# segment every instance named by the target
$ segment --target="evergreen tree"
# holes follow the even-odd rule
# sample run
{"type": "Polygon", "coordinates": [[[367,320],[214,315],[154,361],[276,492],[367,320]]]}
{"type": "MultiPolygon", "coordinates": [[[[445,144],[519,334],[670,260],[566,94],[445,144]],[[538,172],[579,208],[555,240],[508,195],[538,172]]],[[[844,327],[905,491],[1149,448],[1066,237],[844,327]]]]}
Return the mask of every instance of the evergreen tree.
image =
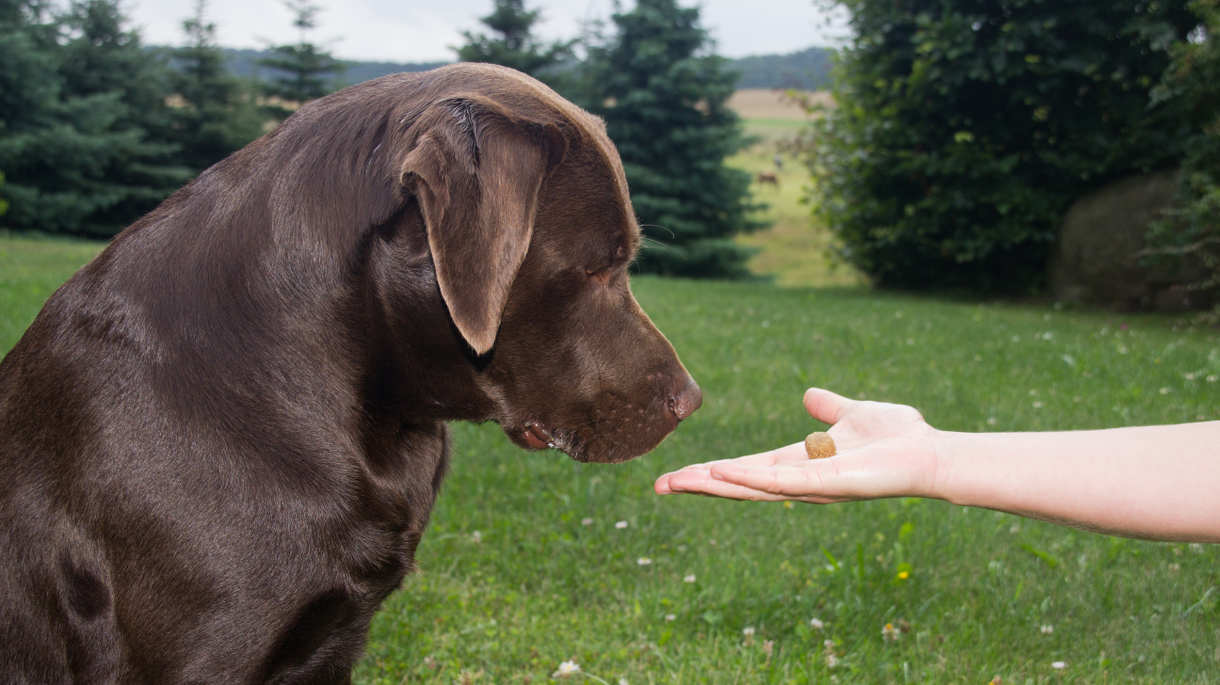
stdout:
{"type": "Polygon", "coordinates": [[[36,224],[42,202],[38,188],[38,168],[45,165],[39,149],[43,132],[58,125],[58,75],[56,71],[56,44],[57,26],[46,17],[45,6],[36,0],[0,0],[0,168],[7,173],[7,185],[0,189],[0,199],[10,205],[12,210],[5,223],[13,228],[29,228],[36,224]]]}
{"type": "Polygon", "coordinates": [[[80,169],[78,190],[95,198],[93,210],[83,217],[76,232],[98,236],[110,236],[154,207],[190,177],[190,172],[176,159],[177,145],[173,143],[172,115],[166,97],[169,90],[169,70],[164,58],[143,48],[138,33],[124,27],[127,21],[116,0],[74,0],[62,20],[68,36],[61,49],[62,99],[75,114],[69,118],[83,133],[97,136],[108,143],[90,167],[80,169]],[[89,113],[79,110],[89,106],[89,113]]]}
{"type": "Polygon", "coordinates": [[[196,0],[193,15],[182,22],[188,43],[173,54],[177,68],[172,77],[174,90],[183,100],[174,112],[176,136],[181,147],[180,160],[195,172],[203,170],[262,134],[262,118],[251,92],[225,68],[224,55],[215,40],[215,25],[206,19],[206,0],[196,0]]]}
{"type": "Polygon", "coordinates": [[[467,31],[462,33],[467,43],[456,50],[460,61],[493,63],[510,67],[539,78],[546,80],[548,70],[572,59],[574,41],[558,42],[544,44],[535,39],[532,34],[533,27],[541,18],[540,10],[526,10],[523,0],[494,0],[494,8],[491,14],[480,19],[493,32],[493,36],[467,31]]]}
{"type": "Polygon", "coordinates": [[[745,142],[740,119],[725,104],[734,91],[737,75],[725,69],[727,60],[710,53],[710,39],[699,23],[699,9],[679,7],[675,0],[639,0],[635,10],[613,14],[617,37],[591,51],[592,76],[600,91],[593,106],[605,119],[610,137],[618,146],[626,171],[636,212],[650,239],[637,262],[639,270],[684,276],[737,277],[746,275],[744,263],[750,252],[731,241],[734,234],[763,226],[750,218],[749,174],[725,166],[724,159],[742,148],[745,142]]]}
{"type": "Polygon", "coordinates": [[[165,162],[173,146],[150,141],[145,123],[164,131],[165,107],[158,85],[164,78],[139,44],[138,37],[121,29],[122,17],[115,2],[75,2],[64,15],[53,16],[41,0],[1,0],[0,5],[0,143],[0,166],[8,178],[3,193],[10,206],[5,223],[12,229],[100,236],[111,235],[154,205],[185,178],[182,173],[165,162]]]}
{"type": "Polygon", "coordinates": [[[259,64],[270,68],[276,73],[271,82],[265,85],[264,89],[267,95],[278,98],[290,106],[279,106],[271,108],[276,115],[282,117],[287,116],[293,107],[327,94],[333,89],[335,77],[345,70],[344,64],[307,39],[308,33],[317,27],[316,16],[321,8],[311,0],[284,0],[284,5],[294,13],[293,25],[299,30],[298,43],[272,46],[269,50],[271,56],[258,60],[259,64]]]}

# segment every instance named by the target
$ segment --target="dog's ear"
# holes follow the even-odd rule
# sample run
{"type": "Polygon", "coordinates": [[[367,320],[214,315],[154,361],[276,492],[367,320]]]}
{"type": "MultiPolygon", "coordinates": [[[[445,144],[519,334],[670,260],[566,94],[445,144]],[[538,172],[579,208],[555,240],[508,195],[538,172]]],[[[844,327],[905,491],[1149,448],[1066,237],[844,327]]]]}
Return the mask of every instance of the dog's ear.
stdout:
{"type": "Polygon", "coordinates": [[[416,198],[423,218],[441,295],[459,332],[477,355],[487,353],[494,343],[512,284],[529,248],[537,207],[540,187],[548,171],[558,164],[564,154],[564,139],[557,127],[514,117],[491,101],[475,96],[450,98],[432,105],[412,126],[420,131],[406,155],[401,176],[405,191],[416,198]]]}

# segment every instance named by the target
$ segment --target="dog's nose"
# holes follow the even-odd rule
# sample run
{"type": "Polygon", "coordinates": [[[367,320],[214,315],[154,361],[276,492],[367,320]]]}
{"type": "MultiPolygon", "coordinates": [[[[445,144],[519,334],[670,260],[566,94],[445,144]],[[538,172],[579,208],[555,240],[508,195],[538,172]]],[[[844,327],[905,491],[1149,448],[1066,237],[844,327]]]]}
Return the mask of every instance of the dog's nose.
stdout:
{"type": "Polygon", "coordinates": [[[672,414],[680,421],[688,417],[702,405],[702,394],[701,390],[693,378],[688,377],[686,385],[678,392],[668,398],[668,407],[672,414]]]}

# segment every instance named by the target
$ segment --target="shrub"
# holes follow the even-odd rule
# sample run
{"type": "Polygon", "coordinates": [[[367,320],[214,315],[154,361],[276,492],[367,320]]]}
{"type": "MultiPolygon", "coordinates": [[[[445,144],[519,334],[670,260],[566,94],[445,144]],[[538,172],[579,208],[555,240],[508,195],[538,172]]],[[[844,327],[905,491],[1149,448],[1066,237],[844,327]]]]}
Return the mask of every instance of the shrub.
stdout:
{"type": "Polygon", "coordinates": [[[1202,274],[1183,283],[1201,301],[1218,303],[1211,317],[1220,320],[1220,92],[1215,85],[1220,82],[1220,0],[1196,0],[1190,4],[1201,22],[1199,29],[1187,40],[1178,43],[1171,48],[1172,63],[1161,83],[1153,92],[1155,101],[1174,103],[1185,116],[1191,131],[1186,140],[1186,151],[1177,198],[1166,219],[1152,224],[1147,237],[1148,253],[1154,260],[1170,264],[1175,272],[1182,274],[1202,274]]]}
{"type": "Polygon", "coordinates": [[[944,0],[895,3],[876,0],[843,0],[856,35],[836,65],[835,106],[818,123],[810,162],[818,196],[815,207],[843,243],[844,257],[883,286],[1027,292],[1042,284],[1048,252],[1070,201],[1114,178],[1173,165],[1182,155],[1183,128],[1171,102],[1149,107],[1148,91],[1169,65],[1169,47],[1188,33],[1195,21],[1182,2],[1063,3],[1052,0],[944,0]]]}

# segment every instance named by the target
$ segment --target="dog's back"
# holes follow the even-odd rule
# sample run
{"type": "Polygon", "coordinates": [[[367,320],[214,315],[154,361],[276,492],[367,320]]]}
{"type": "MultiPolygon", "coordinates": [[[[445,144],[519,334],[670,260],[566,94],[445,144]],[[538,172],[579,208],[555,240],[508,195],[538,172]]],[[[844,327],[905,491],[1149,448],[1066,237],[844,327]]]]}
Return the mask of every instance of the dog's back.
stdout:
{"type": "MultiPolygon", "coordinates": [[[[0,367],[0,613],[0,682],[251,682],[344,681],[359,651],[372,613],[408,570],[443,470],[448,445],[443,423],[427,420],[404,426],[382,445],[355,444],[364,408],[342,376],[357,370],[343,350],[362,323],[348,309],[348,293],[306,280],[259,230],[258,215],[234,225],[215,220],[251,166],[266,164],[267,144],[262,141],[213,168],[124,233],[53,295],[0,367]],[[363,469],[362,455],[384,451],[377,473],[363,469]],[[295,287],[294,297],[276,298],[271,290],[295,287]]],[[[348,255],[338,254],[321,268],[347,263],[348,255]]]]}

